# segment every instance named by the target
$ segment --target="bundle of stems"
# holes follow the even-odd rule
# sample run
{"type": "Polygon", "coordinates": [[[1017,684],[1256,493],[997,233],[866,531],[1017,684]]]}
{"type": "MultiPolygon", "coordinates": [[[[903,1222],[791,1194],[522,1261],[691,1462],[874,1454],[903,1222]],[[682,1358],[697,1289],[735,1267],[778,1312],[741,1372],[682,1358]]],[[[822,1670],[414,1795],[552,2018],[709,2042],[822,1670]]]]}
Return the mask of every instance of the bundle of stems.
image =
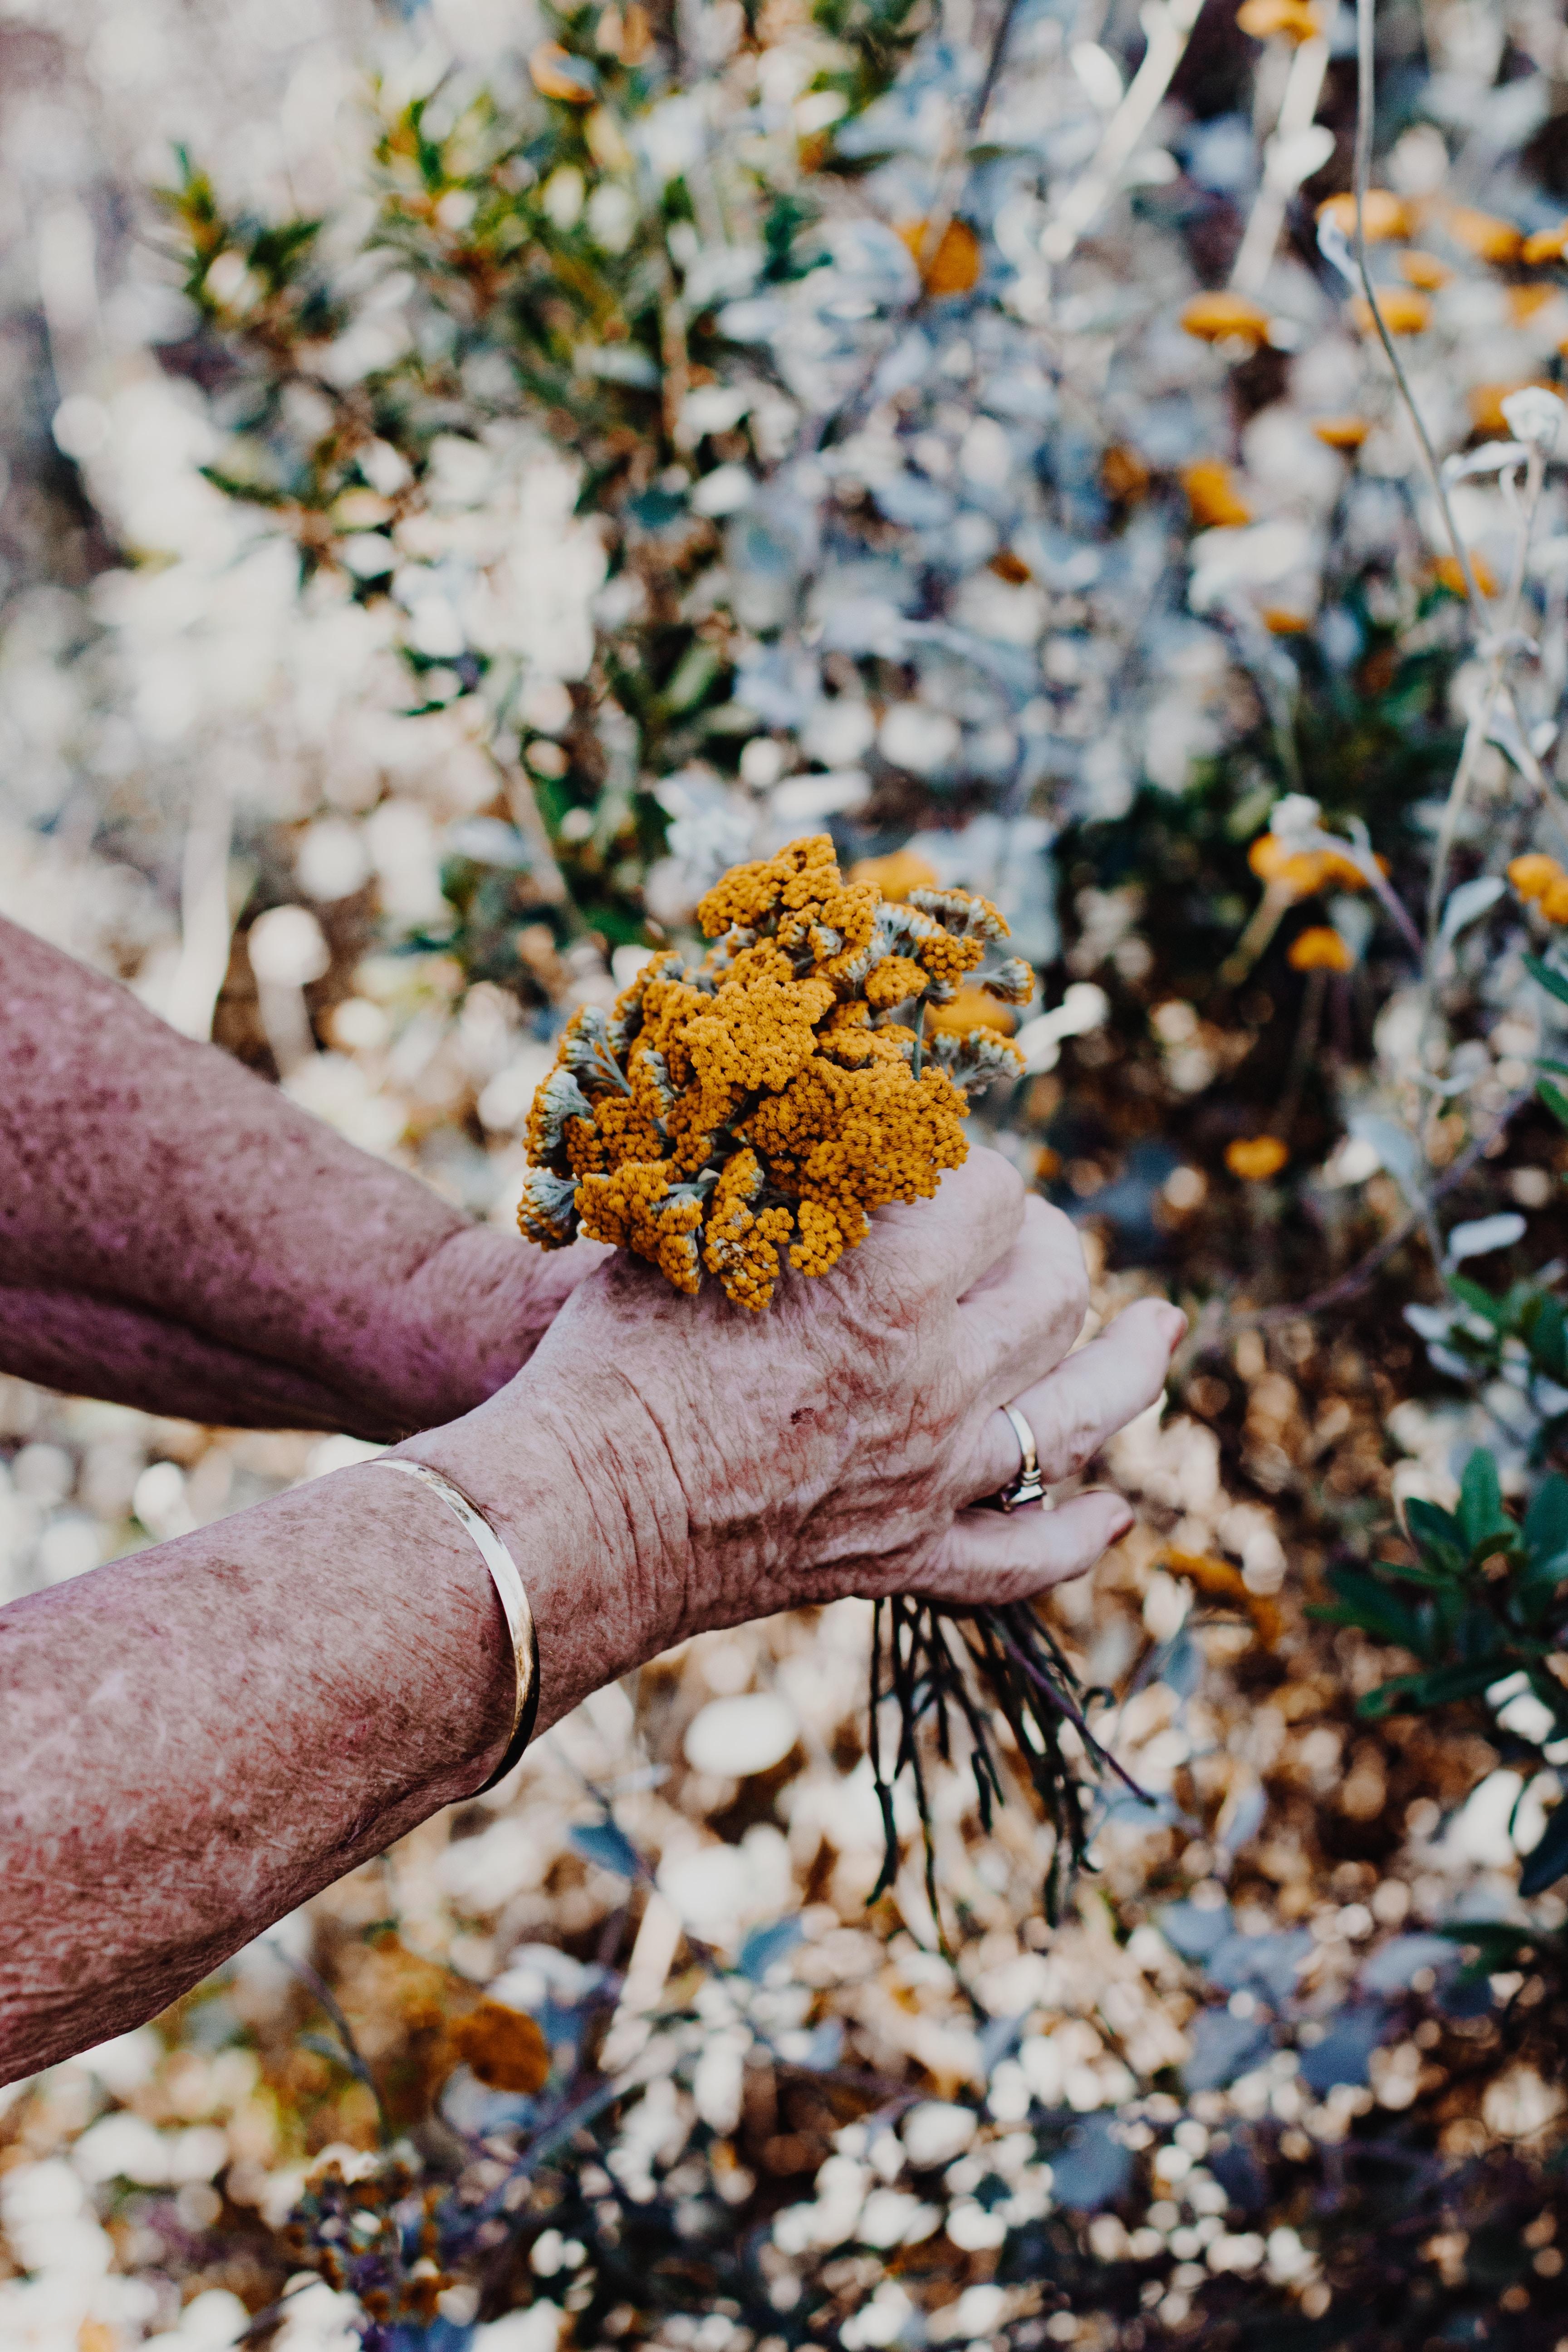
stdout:
{"type": "Polygon", "coordinates": [[[952,1761],[954,1717],[966,1727],[980,1823],[987,1833],[1005,1795],[991,1717],[1000,1715],[1054,1833],[1043,1889],[1047,1922],[1056,1927],[1093,1836],[1098,1784],[1112,1775],[1143,1802],[1149,1799],[1093,1734],[1086,1710],[1102,1694],[1080,1685],[1061,1647],[1030,1603],[1016,1602],[963,1612],[919,1596],[895,1595],[875,1603],[870,1662],[869,1754],[884,1831],[884,1861],[872,1902],[893,1884],[901,1856],[894,1809],[894,1784],[906,1768],[910,1773],[922,1832],[926,1893],[941,1935],[931,1794],[922,1757],[922,1731],[929,1724],[942,1761],[952,1761]],[[881,1709],[890,1698],[898,1710],[898,1738],[890,1756],[884,1739],[881,1709]]]}

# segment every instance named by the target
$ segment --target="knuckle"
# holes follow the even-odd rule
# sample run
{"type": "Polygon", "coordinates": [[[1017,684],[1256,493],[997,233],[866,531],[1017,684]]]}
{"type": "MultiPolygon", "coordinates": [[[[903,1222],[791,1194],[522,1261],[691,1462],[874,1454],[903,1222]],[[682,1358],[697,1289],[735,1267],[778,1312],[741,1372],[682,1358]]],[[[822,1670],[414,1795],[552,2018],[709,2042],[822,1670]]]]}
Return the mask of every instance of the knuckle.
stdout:
{"type": "Polygon", "coordinates": [[[973,1171],[972,1184],[979,1193],[984,1206],[1016,1229],[1023,1221],[1027,1192],[1021,1173],[1001,1154],[982,1146],[973,1150],[966,1166],[973,1171]]]}

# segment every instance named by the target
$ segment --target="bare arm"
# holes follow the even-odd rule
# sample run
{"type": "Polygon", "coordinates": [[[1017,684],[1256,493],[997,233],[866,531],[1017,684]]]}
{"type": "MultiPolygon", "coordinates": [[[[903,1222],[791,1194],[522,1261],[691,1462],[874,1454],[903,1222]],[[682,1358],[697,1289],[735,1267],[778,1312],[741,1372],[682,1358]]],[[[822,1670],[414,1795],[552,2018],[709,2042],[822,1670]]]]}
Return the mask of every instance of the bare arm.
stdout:
{"type": "MultiPolygon", "coordinates": [[[[517,1558],[535,1613],[542,1662],[542,1727],[599,1685],[692,1632],[841,1594],[916,1588],[957,1599],[1013,1599],[1082,1571],[1131,1518],[1119,1498],[1100,1493],[1005,1518],[964,1507],[1014,1474],[1019,1446],[995,1405],[1016,1397],[1034,1427],[1047,1475],[1080,1467],[1104,1434],[1158,1394],[1182,1318],[1163,1305],[1131,1307],[1106,1337],[1063,1360],[1082,1317],[1083,1275],[1072,1231],[989,1154],[977,1154],[929,1206],[885,1213],[868,1242],[821,1281],[792,1284],[766,1317],[752,1317],[714,1293],[680,1299],[645,1266],[617,1260],[582,1284],[521,1375],[486,1404],[405,1449],[441,1466],[488,1514],[517,1558]]],[[[483,1780],[505,1746],[512,1679],[503,1621],[478,1553],[434,1495],[367,1463],[0,1611],[0,2083],[148,2018],[285,1911],[483,1780]]]]}
{"type": "Polygon", "coordinates": [[[526,1359],[573,1286],[603,1254],[591,1245],[553,1256],[468,1221],[417,1180],[363,1154],[218,1050],[180,1038],[125,992],[16,927],[0,921],[0,1367],[56,1387],[226,1425],[315,1426],[391,1439],[460,1414],[502,1385],[526,1359]]]}

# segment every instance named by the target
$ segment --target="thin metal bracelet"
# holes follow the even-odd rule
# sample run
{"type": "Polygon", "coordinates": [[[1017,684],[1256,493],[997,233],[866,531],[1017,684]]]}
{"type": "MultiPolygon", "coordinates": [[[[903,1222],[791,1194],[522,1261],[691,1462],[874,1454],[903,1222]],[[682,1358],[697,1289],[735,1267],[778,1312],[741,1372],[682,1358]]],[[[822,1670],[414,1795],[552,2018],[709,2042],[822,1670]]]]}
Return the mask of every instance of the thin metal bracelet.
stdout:
{"type": "Polygon", "coordinates": [[[382,1456],[372,1466],[399,1472],[419,1481],[437,1496],[462,1525],[482,1557],[505,1615],[513,1651],[516,1679],[516,1696],[512,1729],[499,1766],[473,1795],[479,1795],[497,1785],[519,1761],[532,1733],[539,1706],[540,1664],[537,1633],[521,1574],[508,1548],[484,1515],[449,1478],[429,1465],[414,1460],[382,1456]]]}

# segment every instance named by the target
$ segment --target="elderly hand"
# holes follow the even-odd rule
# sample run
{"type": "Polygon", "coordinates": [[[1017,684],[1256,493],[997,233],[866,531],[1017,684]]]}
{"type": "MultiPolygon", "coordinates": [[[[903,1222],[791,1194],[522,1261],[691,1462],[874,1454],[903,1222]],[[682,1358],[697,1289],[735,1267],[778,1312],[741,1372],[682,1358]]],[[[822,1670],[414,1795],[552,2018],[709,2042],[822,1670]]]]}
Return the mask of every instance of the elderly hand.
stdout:
{"type": "MultiPolygon", "coordinates": [[[[511,1545],[535,1617],[542,1659],[541,1723],[685,1634],[802,1603],[910,1588],[971,1603],[1014,1599],[1084,1570],[1129,1522],[1125,1505],[1104,1493],[1004,1517],[967,1507],[1016,1472],[1018,1441],[998,1406],[1014,1401],[1027,1415],[1047,1477],[1080,1468],[1107,1433],[1158,1395],[1183,1318],[1168,1306],[1142,1303],[1077,1354],[1085,1279],[1072,1229],[1025,1192],[1006,1163],[984,1151],[943,1182],[936,1202],[879,1214],[868,1241],[823,1278],[790,1281],[766,1313],[676,1297],[652,1270],[616,1258],[576,1286],[529,1364],[500,1393],[406,1449],[447,1471],[511,1545]]],[[[370,1461],[0,1609],[0,2082],[149,2017],[262,1927],[488,1777],[507,1748],[517,1707],[516,1658],[480,1551],[444,1502],[370,1461]]]]}
{"type": "Polygon", "coordinates": [[[690,1301],[638,1262],[618,1257],[577,1287],[519,1379],[475,1415],[406,1449],[445,1469],[491,1512],[518,1527],[543,1657],[543,1719],[557,1716],[585,1692],[691,1633],[836,1597],[914,1590],[972,1604],[1016,1600],[1081,1573],[1131,1524],[1128,1506],[1107,1492],[1004,1516],[968,1507],[1010,1481],[1019,1466],[1019,1443],[1000,1406],[1014,1402],[1030,1422],[1045,1478],[1058,1481],[1083,1468],[1109,1435],[1159,1396],[1185,1318],[1165,1302],[1140,1302],[1075,1354],[1088,1297],[1081,1252],[1068,1220],[1026,1192],[1007,1161],[984,1150],[943,1181],[937,1200],[879,1213],[868,1240],[824,1277],[789,1280],[761,1316],[731,1305],[713,1286],[690,1301]],[[528,1538],[544,1498],[506,1466],[519,1424],[553,1438],[573,1486],[552,1498],[566,1549],[544,1567],[528,1538]]]}

